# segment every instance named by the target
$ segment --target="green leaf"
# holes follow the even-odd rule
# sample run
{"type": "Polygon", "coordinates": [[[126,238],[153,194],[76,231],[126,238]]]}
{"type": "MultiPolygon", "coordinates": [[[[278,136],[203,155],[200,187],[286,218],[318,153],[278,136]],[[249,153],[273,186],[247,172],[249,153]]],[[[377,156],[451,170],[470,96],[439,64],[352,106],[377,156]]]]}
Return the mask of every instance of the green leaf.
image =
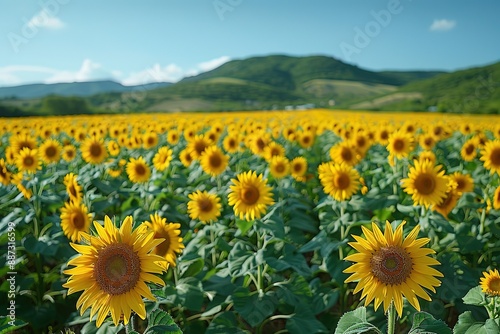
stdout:
{"type": "Polygon", "coordinates": [[[191,277],[195,276],[203,270],[204,264],[204,259],[200,257],[187,261],[180,261],[178,265],[180,271],[181,277],[191,277]]]}
{"type": "Polygon", "coordinates": [[[408,334],[428,334],[432,333],[441,334],[446,334],[450,333],[451,334],[451,330],[443,321],[435,319],[433,316],[425,312],[418,312],[414,314],[412,328],[408,334]]]}
{"type": "Polygon", "coordinates": [[[293,334],[310,333],[329,333],[328,329],[315,317],[311,309],[308,305],[298,304],[295,308],[293,316],[288,319],[286,323],[286,328],[289,332],[293,334]]]}
{"type": "Polygon", "coordinates": [[[29,324],[19,319],[16,319],[13,320],[6,316],[0,316],[0,334],[5,334],[12,333],[17,329],[21,328],[29,324]]]}
{"type": "Polygon", "coordinates": [[[483,306],[487,304],[486,297],[480,286],[477,286],[471,289],[467,293],[463,298],[464,303],[466,304],[479,306],[483,306]]]}
{"type": "Polygon", "coordinates": [[[268,317],[273,314],[276,308],[277,300],[273,295],[264,294],[260,295],[257,291],[250,292],[247,288],[240,287],[235,290],[233,294],[234,309],[253,327],[259,324],[268,317]]]}
{"type": "Polygon", "coordinates": [[[236,316],[233,312],[224,312],[219,314],[213,319],[204,334],[218,334],[222,333],[229,334],[241,334],[248,333],[238,328],[238,324],[236,316]]]}
{"type": "Polygon", "coordinates": [[[360,307],[353,311],[348,312],[343,315],[340,319],[335,330],[335,334],[348,334],[371,333],[382,334],[382,332],[376,327],[367,321],[366,311],[366,307],[360,307]]]}
{"type": "Polygon", "coordinates": [[[91,321],[84,325],[84,326],[81,330],[81,334],[116,334],[120,332],[124,328],[123,325],[119,324],[118,326],[114,326],[114,323],[111,321],[107,321],[103,322],[101,326],[98,328],[96,327],[96,323],[95,321],[91,321]]]}
{"type": "Polygon", "coordinates": [[[27,252],[34,254],[40,254],[48,256],[54,256],[57,252],[59,245],[59,241],[56,239],[52,239],[47,236],[42,236],[38,241],[33,235],[29,235],[24,239],[23,244],[27,252]]]}
{"type": "Polygon", "coordinates": [[[498,334],[500,331],[500,329],[496,322],[492,319],[488,319],[485,323],[475,320],[470,311],[467,311],[460,315],[457,323],[453,329],[453,334],[498,334]]]}
{"type": "Polygon", "coordinates": [[[236,221],[236,225],[240,230],[242,235],[246,235],[246,234],[251,227],[252,227],[254,223],[253,221],[249,221],[238,219],[236,221]]]}
{"type": "Polygon", "coordinates": [[[190,310],[195,311],[200,311],[202,307],[203,301],[203,291],[200,282],[196,279],[192,277],[188,277],[179,280],[176,286],[178,301],[184,307],[190,310]]]}
{"type": "Polygon", "coordinates": [[[148,315],[148,326],[143,334],[182,334],[181,330],[174,321],[170,315],[166,312],[160,309],[156,309],[148,315]]]}

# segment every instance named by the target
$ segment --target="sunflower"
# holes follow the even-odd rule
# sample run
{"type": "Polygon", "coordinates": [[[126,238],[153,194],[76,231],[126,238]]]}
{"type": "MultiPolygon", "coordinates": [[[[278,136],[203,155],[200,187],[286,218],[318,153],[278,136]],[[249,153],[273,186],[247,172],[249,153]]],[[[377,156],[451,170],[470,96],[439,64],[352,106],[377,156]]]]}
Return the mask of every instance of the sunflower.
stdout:
{"type": "Polygon", "coordinates": [[[359,174],[357,170],[346,164],[339,164],[329,163],[318,169],[319,177],[325,193],[331,196],[338,201],[344,201],[349,199],[357,192],[360,187],[359,174]]]}
{"type": "Polygon", "coordinates": [[[86,206],[78,201],[65,202],[65,206],[61,209],[61,213],[60,217],[61,221],[61,227],[65,235],[73,242],[80,242],[81,231],[82,232],[88,233],[92,216],[88,212],[88,210],[86,206]]]}
{"type": "Polygon", "coordinates": [[[36,140],[31,136],[27,133],[21,133],[11,137],[9,141],[11,146],[14,153],[17,153],[24,149],[24,148],[35,149],[37,145],[36,144],[36,140]]]}
{"type": "Polygon", "coordinates": [[[355,166],[359,162],[361,158],[356,149],[350,141],[343,141],[331,147],[329,152],[331,160],[339,165],[343,163],[350,166],[355,166]]]}
{"type": "Polygon", "coordinates": [[[270,172],[273,177],[277,179],[282,178],[288,175],[290,171],[290,165],[289,161],[286,157],[282,156],[273,156],[269,162],[269,166],[270,172]]]}
{"type": "Polygon", "coordinates": [[[215,194],[210,194],[206,191],[200,192],[202,191],[198,190],[197,191],[188,195],[190,199],[187,205],[189,215],[191,219],[198,219],[204,223],[216,220],[220,216],[222,207],[220,203],[220,198],[215,194]]]}
{"type": "Polygon", "coordinates": [[[11,180],[11,176],[12,174],[8,169],[5,160],[2,158],[0,158],[0,183],[6,186],[10,184],[11,180]]]}
{"type": "Polygon", "coordinates": [[[147,132],[143,134],[142,139],[142,144],[145,149],[150,149],[156,146],[157,145],[159,141],[157,133],[151,131],[147,131],[147,132]]]}
{"type": "Polygon", "coordinates": [[[498,187],[497,187],[494,193],[493,206],[494,209],[496,210],[500,210],[500,186],[498,187]]]}
{"type": "Polygon", "coordinates": [[[297,137],[296,139],[301,147],[304,148],[308,148],[312,146],[313,146],[315,140],[315,136],[314,132],[305,130],[307,131],[299,131],[296,133],[297,137]]]}
{"type": "Polygon", "coordinates": [[[255,171],[249,171],[237,175],[237,179],[232,179],[233,185],[230,186],[230,192],[228,196],[228,204],[232,206],[236,216],[239,216],[240,219],[250,220],[259,219],[266,211],[268,206],[274,204],[272,196],[271,187],[267,185],[267,180],[263,180],[262,174],[257,175],[255,171]]]}
{"type": "Polygon", "coordinates": [[[82,197],[82,189],[80,185],[78,184],[77,179],[77,175],[73,174],[74,173],[69,173],[64,177],[64,181],[63,181],[66,188],[66,190],[69,196],[69,200],[77,203],[81,201],[82,197]]]}
{"type": "Polygon", "coordinates": [[[403,158],[408,156],[413,149],[413,138],[408,133],[400,131],[396,131],[389,136],[388,143],[386,147],[392,157],[399,159],[403,158]]]}
{"type": "Polygon", "coordinates": [[[62,147],[61,147],[60,143],[55,140],[51,139],[47,139],[47,140],[43,142],[43,143],[38,149],[41,158],[43,162],[47,164],[55,162],[58,162],[60,159],[62,147]]]}
{"type": "Polygon", "coordinates": [[[153,164],[156,170],[161,171],[163,171],[168,168],[172,159],[173,159],[172,154],[172,150],[168,147],[164,146],[166,147],[161,147],[154,156],[153,159],[153,164]]]}
{"type": "Polygon", "coordinates": [[[189,150],[186,148],[179,153],[179,158],[181,162],[185,167],[189,167],[193,161],[194,160],[189,150]]]}
{"type": "Polygon", "coordinates": [[[352,137],[351,142],[356,151],[361,155],[364,156],[371,146],[371,142],[367,136],[364,132],[358,132],[352,137]]]}
{"type": "Polygon", "coordinates": [[[415,160],[414,162],[415,166],[410,168],[408,175],[408,178],[402,179],[402,186],[404,191],[412,196],[414,205],[423,205],[427,207],[440,204],[446,196],[448,181],[447,177],[444,175],[444,171],[440,171],[441,166],[436,166],[427,160],[422,162],[415,160]]]}
{"type": "Polygon", "coordinates": [[[365,298],[365,306],[375,300],[374,306],[375,310],[383,303],[384,311],[387,311],[391,303],[395,305],[398,315],[402,317],[403,301],[403,295],[415,309],[420,311],[420,306],[417,297],[430,301],[431,299],[428,294],[422,287],[435,292],[435,287],[440,286],[440,281],[435,277],[443,277],[442,273],[429,266],[441,264],[436,260],[426,255],[435,253],[431,248],[420,248],[429,242],[428,238],[417,239],[419,228],[418,224],[403,241],[403,232],[404,220],[394,231],[391,225],[387,220],[384,235],[375,223],[372,223],[372,231],[363,226],[361,227],[366,239],[357,236],[353,236],[356,241],[348,244],[359,252],[349,255],[344,260],[357,262],[342,272],[351,274],[345,281],[346,283],[353,282],[358,282],[353,293],[357,293],[362,290],[361,299],[365,298]]]}
{"type": "Polygon", "coordinates": [[[174,129],[170,129],[167,134],[167,142],[172,145],[174,145],[178,143],[180,138],[179,132],[178,131],[174,129]]]}
{"type": "Polygon", "coordinates": [[[388,140],[390,135],[392,131],[389,127],[385,126],[383,126],[377,131],[376,138],[378,142],[379,143],[384,146],[385,146],[388,144],[388,140]]]}
{"type": "Polygon", "coordinates": [[[182,244],[183,238],[179,236],[181,232],[180,229],[181,225],[178,223],[167,223],[166,218],[162,218],[157,212],[153,215],[150,215],[151,222],[145,221],[143,226],[148,230],[154,232],[154,240],[163,240],[154,248],[153,253],[163,258],[167,262],[161,262],[160,265],[165,271],[169,265],[176,266],[176,260],[177,254],[181,253],[185,246],[182,244]]]}
{"type": "Polygon", "coordinates": [[[480,285],[482,289],[482,291],[488,295],[493,296],[500,296],[500,275],[497,269],[493,270],[489,270],[489,272],[483,272],[484,277],[480,278],[480,285]]]}
{"type": "Polygon", "coordinates": [[[467,174],[463,174],[459,172],[456,172],[453,174],[449,176],[457,183],[457,189],[456,187],[457,192],[463,193],[468,192],[472,192],[474,188],[474,182],[472,178],[467,174]]]}
{"type": "Polygon", "coordinates": [[[23,183],[23,174],[24,173],[20,172],[19,173],[13,174],[11,178],[11,183],[16,186],[19,191],[23,194],[24,198],[29,200],[32,196],[33,195],[31,190],[26,188],[23,183]]]}
{"type": "Polygon", "coordinates": [[[254,154],[259,155],[263,155],[264,151],[267,146],[271,141],[271,137],[270,134],[262,131],[259,131],[248,137],[248,141],[247,145],[254,154]]]}
{"type": "Polygon", "coordinates": [[[62,152],[62,157],[65,161],[69,162],[73,160],[76,156],[76,150],[75,146],[71,145],[67,145],[63,147],[62,152]]]}
{"type": "Polygon", "coordinates": [[[115,157],[119,155],[120,151],[120,146],[116,141],[112,140],[110,140],[107,144],[107,149],[110,155],[115,157]]]}
{"type": "Polygon", "coordinates": [[[264,158],[268,161],[269,161],[275,156],[285,156],[285,149],[281,144],[271,141],[264,149],[263,154],[264,158]]]}
{"type": "Polygon", "coordinates": [[[451,212],[456,205],[461,195],[455,188],[447,191],[445,196],[443,200],[440,204],[436,204],[432,205],[431,209],[435,211],[440,213],[443,217],[448,218],[449,213],[451,212]]]}
{"type": "Polygon", "coordinates": [[[188,143],[186,148],[190,153],[192,157],[194,160],[198,159],[205,150],[210,146],[211,146],[210,140],[207,138],[202,134],[200,135],[195,135],[195,137],[188,143]]]}
{"type": "Polygon", "coordinates": [[[477,153],[477,142],[474,138],[467,140],[462,147],[460,154],[464,161],[471,161],[476,157],[477,153]]]}
{"type": "Polygon", "coordinates": [[[84,140],[81,145],[80,148],[82,156],[85,162],[93,164],[99,164],[104,161],[107,156],[107,152],[102,139],[95,137],[90,137],[84,140]]]}
{"type": "Polygon", "coordinates": [[[240,146],[240,142],[237,134],[228,134],[224,139],[222,144],[224,149],[227,153],[234,153],[238,151],[239,151],[240,146]]]}
{"type": "Polygon", "coordinates": [[[219,175],[226,169],[228,165],[229,157],[222,152],[218,146],[212,145],[205,150],[202,154],[200,158],[200,164],[204,172],[213,176],[219,175]]]}
{"type": "Polygon", "coordinates": [[[35,173],[39,169],[41,169],[39,157],[36,149],[30,149],[26,147],[19,152],[16,158],[16,164],[20,172],[21,171],[25,171],[29,173],[35,173]]]}
{"type": "Polygon", "coordinates": [[[429,161],[434,165],[436,162],[436,158],[435,154],[431,151],[422,151],[418,157],[419,161],[423,162],[424,161],[428,160],[429,161]]]}
{"type": "Polygon", "coordinates": [[[295,157],[290,163],[290,171],[293,178],[298,181],[302,182],[306,180],[305,176],[304,176],[307,171],[308,164],[306,159],[303,157],[295,157]]]}
{"type": "Polygon", "coordinates": [[[497,140],[487,142],[484,146],[481,152],[481,156],[480,160],[484,162],[484,167],[489,170],[490,170],[491,174],[495,173],[500,174],[500,139],[495,139],[497,140]]]}
{"type": "Polygon", "coordinates": [[[146,163],[142,156],[136,159],[132,157],[128,163],[127,162],[126,169],[127,175],[131,182],[136,183],[140,183],[148,181],[150,177],[151,173],[150,167],[146,163]]]}
{"type": "Polygon", "coordinates": [[[430,151],[435,145],[437,141],[433,134],[426,134],[421,136],[420,135],[419,143],[421,147],[425,150],[430,151]]]}
{"type": "Polygon", "coordinates": [[[149,287],[144,283],[151,282],[161,285],[165,285],[164,281],[155,275],[162,273],[164,269],[157,263],[164,262],[164,259],[156,255],[150,254],[151,250],[159,245],[163,240],[153,238],[153,233],[142,233],[138,228],[132,232],[132,216],[127,216],[119,229],[114,226],[109,217],[105,215],[104,227],[94,221],[94,225],[98,235],[94,237],[82,232],[82,239],[88,241],[87,245],[70,244],[80,254],[67,263],[75,268],[65,270],[64,273],[71,276],[63,286],[69,288],[68,294],[84,290],[76,304],[82,314],[91,306],[90,319],[97,313],[96,326],[100,327],[106,317],[111,313],[112,319],[116,327],[122,316],[124,324],[128,324],[132,310],[142,319],[146,319],[146,311],[143,296],[155,302],[155,298],[151,293],[149,287]]]}

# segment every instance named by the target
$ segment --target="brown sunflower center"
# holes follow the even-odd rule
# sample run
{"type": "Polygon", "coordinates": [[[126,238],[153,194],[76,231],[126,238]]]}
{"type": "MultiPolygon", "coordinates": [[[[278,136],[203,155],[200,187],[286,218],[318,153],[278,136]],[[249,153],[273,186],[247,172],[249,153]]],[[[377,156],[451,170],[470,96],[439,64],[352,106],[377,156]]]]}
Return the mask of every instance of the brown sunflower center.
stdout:
{"type": "Polygon", "coordinates": [[[24,166],[29,167],[33,166],[35,161],[34,160],[32,156],[26,156],[23,160],[23,162],[24,166]]]}
{"type": "Polygon", "coordinates": [[[271,154],[271,156],[279,156],[281,153],[280,149],[276,148],[272,148],[270,152],[271,154]]]}
{"type": "Polygon", "coordinates": [[[72,150],[66,150],[66,156],[70,158],[72,158],[74,155],[74,151],[72,150]]]}
{"type": "Polygon", "coordinates": [[[359,148],[362,148],[366,146],[366,139],[363,137],[359,137],[356,139],[356,143],[359,148]]]}
{"type": "Polygon", "coordinates": [[[371,271],[378,280],[384,284],[389,285],[398,285],[406,281],[412,272],[412,260],[409,254],[405,250],[398,246],[389,246],[383,247],[372,255],[370,262],[371,271]]]}
{"type": "Polygon", "coordinates": [[[476,147],[472,144],[468,144],[465,148],[465,152],[467,155],[471,155],[473,152],[475,148],[476,147]]]}
{"type": "Polygon", "coordinates": [[[459,178],[455,180],[457,183],[457,190],[460,191],[464,189],[466,185],[465,180],[464,180],[460,178],[459,178]]]}
{"type": "Polygon", "coordinates": [[[92,143],[89,150],[91,156],[94,157],[100,157],[102,153],[102,148],[100,144],[98,143],[92,143]]]}
{"type": "Polygon", "coordinates": [[[258,188],[252,185],[248,185],[242,189],[241,195],[241,199],[244,204],[248,205],[252,205],[256,203],[259,199],[260,195],[258,188]]]}
{"type": "Polygon", "coordinates": [[[352,149],[346,148],[348,147],[343,147],[340,154],[343,161],[350,162],[353,158],[353,154],[351,150],[352,149]]]}
{"type": "Polygon", "coordinates": [[[426,195],[433,193],[434,190],[436,186],[436,182],[435,178],[431,175],[429,174],[423,173],[419,175],[418,175],[414,182],[414,186],[417,191],[421,194],[426,195]]]}
{"type": "Polygon", "coordinates": [[[156,141],[154,137],[148,137],[147,140],[147,144],[150,145],[154,145],[156,141]]]}
{"type": "Polygon", "coordinates": [[[71,184],[68,188],[68,193],[73,197],[77,197],[77,192],[75,187],[74,184],[71,184]]]}
{"type": "Polygon", "coordinates": [[[491,152],[490,156],[491,164],[495,166],[500,166],[500,148],[494,148],[491,152]]]}
{"type": "Polygon", "coordinates": [[[380,133],[380,138],[383,140],[387,140],[389,136],[389,135],[388,131],[384,130],[380,133]]]}
{"type": "Polygon", "coordinates": [[[350,185],[351,181],[349,175],[348,175],[344,173],[341,173],[336,176],[334,181],[337,188],[341,190],[343,190],[347,189],[350,185]]]}
{"type": "Polygon", "coordinates": [[[403,139],[402,139],[396,138],[393,143],[393,147],[394,151],[399,152],[403,151],[405,147],[405,143],[403,139]]]}
{"type": "Polygon", "coordinates": [[[204,152],[207,147],[205,143],[201,141],[199,141],[195,143],[194,148],[198,155],[200,155],[204,152]]]}
{"type": "Polygon", "coordinates": [[[303,136],[302,138],[302,142],[305,144],[309,144],[311,140],[312,139],[308,136],[303,136]]]}
{"type": "Polygon", "coordinates": [[[302,164],[296,163],[297,164],[293,164],[293,171],[297,173],[303,172],[302,171],[303,169],[302,164]]]}
{"type": "Polygon", "coordinates": [[[489,282],[488,286],[489,290],[493,291],[491,292],[495,292],[499,293],[500,291],[500,278],[494,278],[489,282]]]}
{"type": "Polygon", "coordinates": [[[284,164],[280,163],[275,166],[275,170],[277,173],[281,173],[285,172],[285,168],[284,164]]]}
{"type": "Polygon", "coordinates": [[[146,169],[144,165],[140,164],[136,164],[134,169],[136,174],[136,175],[141,176],[147,175],[146,174],[146,169]]]}
{"type": "Polygon", "coordinates": [[[139,279],[141,271],[141,262],[139,257],[132,247],[128,245],[120,243],[116,243],[107,246],[99,251],[94,267],[94,276],[100,288],[106,293],[112,295],[118,295],[126,293],[135,287],[139,279]]]}
{"type": "Polygon", "coordinates": [[[260,138],[258,138],[255,143],[256,143],[256,146],[261,150],[263,150],[264,149],[266,144],[265,144],[264,140],[263,140],[260,138]]]}
{"type": "Polygon", "coordinates": [[[164,241],[155,248],[155,253],[161,257],[165,257],[168,253],[170,249],[171,241],[169,233],[165,231],[163,232],[155,232],[154,238],[157,239],[164,239],[164,241]]]}
{"type": "Polygon", "coordinates": [[[216,168],[220,167],[222,164],[222,160],[219,154],[211,154],[209,158],[209,163],[211,167],[216,168]]]}
{"type": "Polygon", "coordinates": [[[203,199],[199,199],[198,202],[199,210],[203,212],[211,212],[213,205],[211,200],[207,198],[201,198],[203,199]]]}
{"type": "Polygon", "coordinates": [[[49,146],[45,151],[46,156],[49,158],[54,158],[57,154],[57,149],[53,146],[49,146]]]}
{"type": "Polygon", "coordinates": [[[71,215],[71,220],[73,227],[77,229],[77,230],[81,230],[84,228],[85,224],[85,218],[84,213],[79,210],[74,212],[71,215]]]}
{"type": "Polygon", "coordinates": [[[236,141],[233,139],[229,139],[228,142],[228,147],[233,148],[237,147],[236,146],[236,141]]]}
{"type": "Polygon", "coordinates": [[[434,143],[433,142],[432,138],[428,138],[430,137],[426,138],[425,138],[424,143],[426,146],[430,146],[434,143]]]}

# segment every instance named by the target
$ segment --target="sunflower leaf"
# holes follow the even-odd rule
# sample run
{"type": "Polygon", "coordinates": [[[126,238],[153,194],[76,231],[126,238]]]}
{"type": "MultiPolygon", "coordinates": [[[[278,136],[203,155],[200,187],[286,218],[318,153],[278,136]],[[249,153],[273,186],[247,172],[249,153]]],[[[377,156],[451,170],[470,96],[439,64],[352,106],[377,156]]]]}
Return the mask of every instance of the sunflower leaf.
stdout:
{"type": "Polygon", "coordinates": [[[360,307],[355,310],[345,313],[340,319],[335,330],[334,334],[350,334],[371,333],[382,334],[382,332],[375,326],[367,321],[366,308],[364,307],[360,307]]]}
{"type": "Polygon", "coordinates": [[[463,298],[464,303],[466,304],[479,306],[483,306],[487,304],[486,298],[480,286],[477,286],[473,288],[469,290],[469,291],[463,298]]]}
{"type": "Polygon", "coordinates": [[[467,311],[460,315],[457,323],[453,329],[453,334],[492,334],[499,333],[500,329],[496,322],[492,319],[488,319],[485,323],[478,321],[473,317],[471,312],[467,311]]]}
{"type": "Polygon", "coordinates": [[[441,334],[451,334],[451,330],[443,321],[435,319],[433,316],[428,313],[424,312],[418,312],[414,314],[412,328],[408,334],[428,334],[432,333],[441,334]]]}
{"type": "Polygon", "coordinates": [[[147,334],[182,334],[182,332],[173,319],[168,313],[159,309],[156,310],[150,313],[148,317],[148,326],[144,333],[147,334]]]}
{"type": "Polygon", "coordinates": [[[5,334],[14,332],[14,330],[21,328],[27,325],[29,324],[21,320],[17,319],[12,320],[10,317],[4,316],[0,316],[0,334],[5,334]]]}

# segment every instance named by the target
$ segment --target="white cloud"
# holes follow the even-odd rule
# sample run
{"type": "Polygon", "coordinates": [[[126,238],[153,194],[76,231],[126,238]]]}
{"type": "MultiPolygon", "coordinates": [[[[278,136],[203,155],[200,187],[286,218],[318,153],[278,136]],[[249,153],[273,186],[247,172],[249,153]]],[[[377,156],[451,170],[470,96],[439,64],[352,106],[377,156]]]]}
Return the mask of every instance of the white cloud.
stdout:
{"type": "Polygon", "coordinates": [[[46,9],[42,9],[40,12],[33,16],[29,22],[28,21],[27,25],[32,28],[38,27],[36,28],[59,29],[60,29],[64,27],[65,24],[58,18],[49,13],[46,9]]]}
{"type": "Polygon", "coordinates": [[[121,81],[123,85],[137,85],[156,82],[175,82],[179,80],[184,76],[184,72],[180,67],[175,64],[170,64],[162,68],[160,64],[156,64],[151,67],[139,72],[132,73],[126,78],[121,81]]]}
{"type": "Polygon", "coordinates": [[[200,70],[204,72],[209,71],[216,68],[229,61],[230,59],[231,58],[227,56],[223,56],[218,58],[204,62],[201,63],[197,66],[200,70]]]}
{"type": "Polygon", "coordinates": [[[23,77],[27,74],[36,75],[45,74],[53,74],[57,71],[50,68],[38,66],[20,65],[10,65],[12,66],[0,67],[0,85],[8,86],[19,85],[24,83],[23,77]]]}
{"type": "Polygon", "coordinates": [[[452,20],[444,19],[435,19],[429,29],[432,31],[447,31],[451,30],[456,26],[456,22],[452,20]]]}
{"type": "Polygon", "coordinates": [[[108,79],[112,76],[104,70],[100,64],[96,63],[89,59],[85,59],[82,64],[79,70],[75,71],[55,71],[53,75],[43,81],[46,83],[73,82],[80,82],[96,80],[101,79],[108,79]]]}

